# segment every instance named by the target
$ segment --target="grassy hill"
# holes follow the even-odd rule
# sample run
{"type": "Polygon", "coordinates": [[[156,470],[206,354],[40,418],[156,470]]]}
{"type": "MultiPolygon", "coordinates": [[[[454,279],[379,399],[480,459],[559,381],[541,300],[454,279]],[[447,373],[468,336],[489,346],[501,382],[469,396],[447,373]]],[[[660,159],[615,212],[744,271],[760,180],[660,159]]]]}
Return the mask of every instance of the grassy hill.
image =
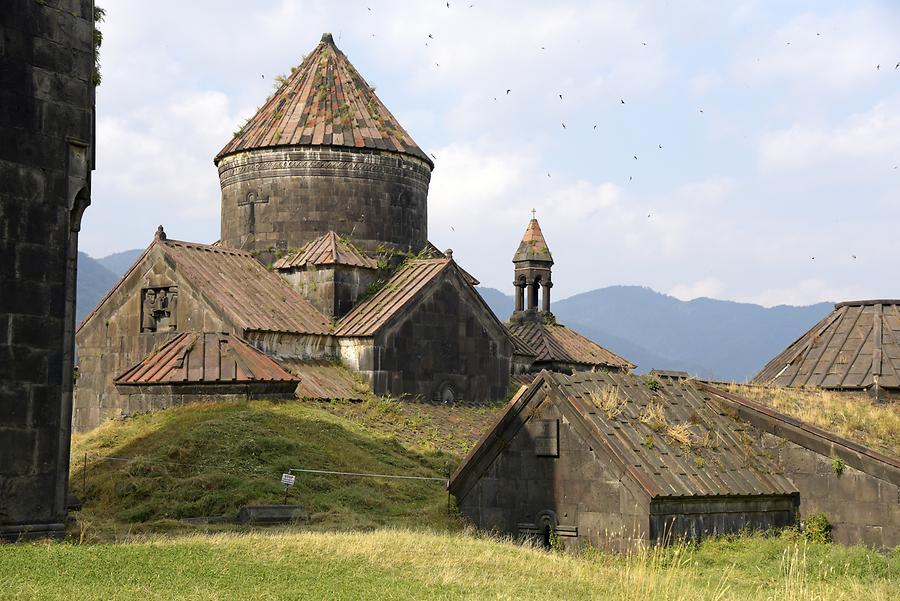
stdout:
{"type": "MultiPolygon", "coordinates": [[[[263,401],[189,405],[109,423],[89,433],[73,438],[71,489],[83,500],[82,526],[88,526],[88,535],[102,539],[123,526],[135,531],[186,526],[175,520],[211,516],[235,516],[240,506],[250,503],[282,503],[284,498],[279,476],[291,468],[425,476],[445,479],[500,407],[458,408],[400,403],[392,400],[374,399],[364,403],[276,403],[263,401]]],[[[300,473],[288,499],[308,509],[311,527],[363,528],[412,523],[445,528],[447,497],[443,481],[390,480],[300,473]]]]}
{"type": "Polygon", "coordinates": [[[863,549],[800,542],[788,537],[766,538],[762,536],[716,540],[694,547],[677,547],[621,556],[589,551],[579,555],[547,552],[502,540],[456,533],[401,529],[369,532],[304,532],[272,531],[268,533],[133,537],[116,544],[82,545],[27,544],[0,550],[0,597],[16,599],[131,599],[145,601],[160,599],[558,599],[675,600],[714,599],[733,600],[893,599],[900,581],[900,552],[887,556],[863,549]]]}
{"type": "MultiPolygon", "coordinates": [[[[296,403],[253,402],[246,404],[191,405],[137,417],[126,422],[113,422],[73,441],[73,491],[82,498],[87,519],[106,517],[122,523],[148,522],[160,527],[160,522],[190,517],[234,515],[244,503],[283,503],[280,475],[291,468],[433,476],[444,474],[451,459],[439,452],[419,453],[404,447],[396,441],[312,406],[296,403]],[[83,470],[87,454],[87,474],[83,470]]],[[[350,527],[372,527],[391,519],[440,512],[445,493],[440,482],[410,481],[383,481],[347,477],[301,474],[290,492],[291,501],[306,506],[313,522],[350,527]]]]}

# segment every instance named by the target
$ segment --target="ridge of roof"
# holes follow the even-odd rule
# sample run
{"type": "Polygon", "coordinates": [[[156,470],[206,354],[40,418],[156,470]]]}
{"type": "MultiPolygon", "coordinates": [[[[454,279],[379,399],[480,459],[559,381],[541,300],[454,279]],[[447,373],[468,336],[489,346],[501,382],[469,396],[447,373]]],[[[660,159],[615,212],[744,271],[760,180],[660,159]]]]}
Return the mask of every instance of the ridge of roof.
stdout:
{"type": "Polygon", "coordinates": [[[513,258],[513,262],[530,261],[530,260],[546,262],[553,264],[553,259],[546,241],[543,235],[539,224],[536,218],[531,218],[518,248],[513,258]]]}
{"type": "Polygon", "coordinates": [[[225,156],[237,152],[255,149],[290,146],[326,146],[383,150],[409,155],[424,161],[433,169],[434,163],[418,146],[376,95],[373,88],[362,77],[335,44],[331,34],[324,34],[315,49],[292,71],[283,84],[243,126],[215,157],[215,165],[225,156]]]}
{"type": "Polygon", "coordinates": [[[528,347],[536,351],[537,361],[574,363],[586,365],[598,365],[633,370],[636,366],[631,362],[562,324],[549,324],[541,322],[522,322],[522,323],[505,324],[512,336],[521,340],[528,347]]]}
{"type": "Polygon", "coordinates": [[[340,237],[332,229],[321,236],[305,244],[301,250],[278,259],[273,265],[273,269],[290,269],[301,268],[307,265],[339,265],[377,269],[377,262],[356,248],[351,242],[340,237]]]}

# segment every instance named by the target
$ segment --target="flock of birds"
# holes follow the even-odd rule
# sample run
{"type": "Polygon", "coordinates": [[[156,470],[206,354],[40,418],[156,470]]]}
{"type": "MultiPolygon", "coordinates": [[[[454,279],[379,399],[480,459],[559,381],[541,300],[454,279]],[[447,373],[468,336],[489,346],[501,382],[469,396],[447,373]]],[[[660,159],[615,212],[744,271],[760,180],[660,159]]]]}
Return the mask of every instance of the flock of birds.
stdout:
{"type": "MultiPolygon", "coordinates": [[[[424,43],[426,47],[429,47],[431,42],[435,41],[434,33],[428,33],[424,43]]],[[[505,95],[508,96],[513,92],[512,88],[505,88],[505,95]]],[[[619,98],[619,105],[625,105],[627,101],[623,98],[619,98]]],[[[900,60],[894,66],[894,70],[900,70],[900,60]]],[[[561,124],[562,129],[567,130],[568,128],[564,120],[561,124]]],[[[563,93],[558,93],[558,97],[560,101],[564,100],[563,93]]],[[[451,8],[451,2],[444,2],[447,9],[451,8]]],[[[881,70],[881,64],[879,63],[874,66],[876,70],[881,70]]],[[[656,148],[663,151],[663,144],[659,143],[656,148]]],[[[704,109],[698,107],[699,114],[704,114],[704,109]]],[[[633,175],[628,175],[628,182],[633,181],[633,175]]],[[[634,154],[632,156],[635,161],[639,160],[638,155],[634,154]]],[[[546,46],[540,46],[540,51],[546,51],[546,46]]],[[[433,153],[429,153],[431,157],[436,160],[438,159],[433,153]]],[[[642,41],[641,45],[646,47],[649,43],[642,41]]],[[[440,64],[435,61],[435,67],[440,69],[440,64]]],[[[894,165],[892,169],[897,170],[900,165],[894,165]]],[[[856,260],[857,256],[853,254],[850,259],[856,260]]],[[[821,32],[816,32],[816,37],[821,37],[821,32]]],[[[593,123],[593,130],[597,129],[598,125],[593,123]]],[[[647,218],[652,218],[652,212],[647,214],[647,218]]],[[[467,8],[473,8],[475,4],[469,4],[467,8]]],[[[373,12],[371,7],[367,7],[368,12],[373,12]]],[[[816,256],[811,256],[809,260],[815,260],[816,256]]],[[[493,101],[498,101],[498,97],[494,96],[493,101]]],[[[551,173],[547,172],[547,177],[551,178],[551,173]]],[[[791,42],[787,40],[786,45],[790,46],[791,42]]],[[[374,33],[370,36],[375,37],[374,33]]],[[[455,231],[452,226],[451,230],[455,231]]]]}

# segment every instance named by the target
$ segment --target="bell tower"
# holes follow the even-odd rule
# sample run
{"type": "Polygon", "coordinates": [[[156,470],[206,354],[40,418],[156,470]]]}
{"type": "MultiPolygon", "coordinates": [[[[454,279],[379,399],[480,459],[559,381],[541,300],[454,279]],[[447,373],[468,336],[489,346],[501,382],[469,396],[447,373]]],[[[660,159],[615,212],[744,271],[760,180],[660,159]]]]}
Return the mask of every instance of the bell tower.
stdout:
{"type": "Polygon", "coordinates": [[[553,285],[551,275],[553,259],[533,210],[532,215],[522,240],[512,260],[514,266],[515,310],[511,318],[512,322],[543,320],[545,316],[552,318],[550,310],[550,290],[553,285]]]}

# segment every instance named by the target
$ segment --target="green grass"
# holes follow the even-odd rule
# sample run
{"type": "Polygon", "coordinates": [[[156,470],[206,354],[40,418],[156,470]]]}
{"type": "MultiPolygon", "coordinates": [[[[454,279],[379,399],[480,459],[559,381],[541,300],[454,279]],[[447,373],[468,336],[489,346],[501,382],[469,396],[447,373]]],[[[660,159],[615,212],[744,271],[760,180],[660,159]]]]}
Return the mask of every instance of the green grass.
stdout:
{"type": "MultiPolygon", "coordinates": [[[[110,528],[140,530],[171,528],[181,518],[236,514],[242,504],[284,502],[280,476],[290,468],[302,468],[424,476],[444,478],[458,459],[433,447],[429,451],[399,444],[395,437],[331,413],[316,404],[255,401],[248,403],[190,405],[136,417],[124,422],[111,422],[73,441],[72,491],[82,499],[81,528],[91,535],[110,528]],[[123,457],[128,461],[111,460],[107,457],[123,457]]],[[[446,494],[443,482],[375,479],[299,473],[288,502],[301,504],[309,511],[312,526],[352,528],[369,528],[382,525],[424,521],[434,526],[446,521],[446,494]]]]}
{"type": "Polygon", "coordinates": [[[405,530],[377,530],[373,532],[281,532],[140,538],[122,543],[88,545],[39,543],[0,547],[0,598],[7,599],[332,599],[630,599],[737,599],[743,601],[778,599],[891,599],[900,584],[900,553],[886,556],[863,549],[797,542],[786,537],[766,538],[760,536],[710,541],[699,546],[651,550],[624,557],[589,551],[578,555],[550,553],[506,541],[460,533],[405,530]]]}

